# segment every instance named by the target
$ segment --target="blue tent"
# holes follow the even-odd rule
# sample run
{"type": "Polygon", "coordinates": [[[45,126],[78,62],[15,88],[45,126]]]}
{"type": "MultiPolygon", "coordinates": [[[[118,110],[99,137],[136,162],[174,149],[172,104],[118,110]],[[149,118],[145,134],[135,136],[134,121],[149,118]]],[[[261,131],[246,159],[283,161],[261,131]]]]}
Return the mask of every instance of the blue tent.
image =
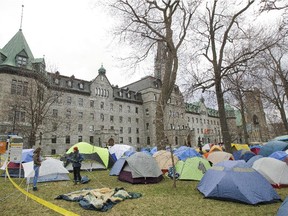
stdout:
{"type": "Polygon", "coordinates": [[[274,152],[268,156],[282,161],[284,161],[288,156],[288,154],[284,151],[278,151],[274,152]]]}
{"type": "Polygon", "coordinates": [[[288,149],[288,143],[283,141],[272,140],[268,142],[260,149],[260,150],[258,154],[263,156],[266,157],[273,153],[273,152],[280,151],[284,151],[288,149]]]}
{"type": "Polygon", "coordinates": [[[240,149],[242,150],[234,151],[233,154],[234,160],[245,160],[246,162],[251,158],[256,155],[255,153],[249,150],[244,149],[240,149]]]}
{"type": "Polygon", "coordinates": [[[237,167],[231,168],[226,168],[219,166],[214,166],[207,171],[199,183],[197,189],[207,198],[212,198],[216,199],[234,201],[241,202],[254,205],[260,203],[269,203],[279,201],[281,200],[280,196],[278,195],[276,191],[266,179],[260,174],[252,168],[241,168],[237,167]]]}
{"type": "Polygon", "coordinates": [[[288,210],[288,196],[287,196],[279,208],[277,212],[277,216],[287,216],[288,210]]]}
{"type": "Polygon", "coordinates": [[[237,161],[233,160],[235,161],[231,160],[226,160],[228,161],[222,161],[218,163],[214,164],[214,166],[218,166],[222,167],[221,166],[225,168],[229,168],[240,167],[244,168],[248,166],[247,165],[245,161],[243,160],[235,160],[237,161]]]}
{"type": "Polygon", "coordinates": [[[122,168],[123,167],[127,157],[122,157],[120,158],[115,162],[110,171],[109,175],[112,176],[118,176],[122,168]]]}
{"type": "Polygon", "coordinates": [[[247,161],[246,164],[248,167],[252,168],[254,162],[259,159],[264,157],[261,155],[256,155],[254,156],[247,161]]]}
{"type": "Polygon", "coordinates": [[[284,135],[280,136],[273,138],[273,140],[284,141],[284,142],[288,142],[288,135],[284,135]]]}
{"type": "Polygon", "coordinates": [[[202,155],[194,149],[190,147],[184,146],[182,146],[180,147],[174,151],[174,155],[178,157],[180,159],[178,160],[183,160],[184,162],[187,158],[198,157],[202,157],[202,155]]]}

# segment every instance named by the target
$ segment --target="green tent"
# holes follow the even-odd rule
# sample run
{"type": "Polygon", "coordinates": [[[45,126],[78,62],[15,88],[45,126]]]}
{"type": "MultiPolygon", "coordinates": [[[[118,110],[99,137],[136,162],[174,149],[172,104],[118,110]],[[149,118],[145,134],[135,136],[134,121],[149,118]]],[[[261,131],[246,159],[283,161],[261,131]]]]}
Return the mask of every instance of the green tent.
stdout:
{"type": "Polygon", "coordinates": [[[114,161],[107,148],[103,148],[96,146],[94,146],[86,142],[80,142],[75,144],[71,147],[69,149],[66,153],[66,156],[70,156],[68,155],[73,152],[74,147],[78,147],[79,152],[84,156],[85,160],[94,160],[105,166],[105,168],[110,168],[113,166],[114,162],[114,161]]]}
{"type": "Polygon", "coordinates": [[[176,172],[180,175],[178,179],[181,180],[196,180],[200,181],[203,176],[208,169],[212,167],[211,166],[208,160],[204,158],[198,157],[191,157],[193,158],[188,158],[184,161],[181,160],[176,163],[175,168],[176,168],[176,172]]]}

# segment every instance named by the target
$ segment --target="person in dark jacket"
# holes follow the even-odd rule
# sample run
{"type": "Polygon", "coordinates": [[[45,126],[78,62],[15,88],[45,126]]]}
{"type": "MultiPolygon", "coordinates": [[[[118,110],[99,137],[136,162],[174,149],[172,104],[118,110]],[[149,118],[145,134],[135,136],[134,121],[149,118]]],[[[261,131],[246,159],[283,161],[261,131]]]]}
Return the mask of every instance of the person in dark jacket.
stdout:
{"type": "Polygon", "coordinates": [[[33,184],[33,191],[37,191],[38,190],[37,187],[37,183],[39,175],[39,172],[42,160],[40,153],[41,153],[41,149],[39,146],[33,153],[33,159],[34,165],[33,167],[34,171],[35,175],[34,173],[33,184]]]}
{"type": "Polygon", "coordinates": [[[78,147],[77,146],[73,148],[73,152],[70,158],[67,159],[72,163],[74,178],[74,184],[81,183],[81,177],[80,173],[81,167],[81,163],[84,159],[83,155],[79,153],[78,147]]]}

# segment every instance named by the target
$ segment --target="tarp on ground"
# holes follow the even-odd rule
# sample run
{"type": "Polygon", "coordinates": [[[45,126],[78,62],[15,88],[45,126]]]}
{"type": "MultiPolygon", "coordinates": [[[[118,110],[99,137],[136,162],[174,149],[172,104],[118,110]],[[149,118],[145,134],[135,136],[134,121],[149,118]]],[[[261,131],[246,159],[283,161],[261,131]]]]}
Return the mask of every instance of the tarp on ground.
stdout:
{"type": "Polygon", "coordinates": [[[147,154],[143,152],[136,152],[136,153],[127,158],[125,163],[119,174],[118,179],[121,181],[125,181],[133,184],[137,184],[144,183],[142,184],[152,183],[156,183],[160,182],[163,178],[162,172],[158,165],[156,161],[152,156],[147,154]]]}
{"type": "Polygon", "coordinates": [[[199,183],[197,189],[207,198],[234,201],[241,202],[254,205],[260,203],[268,203],[280,201],[281,199],[274,188],[271,185],[264,177],[252,168],[241,168],[237,167],[230,169],[225,168],[220,166],[213,166],[207,171],[199,183]]]}
{"type": "MultiPolygon", "coordinates": [[[[172,167],[172,161],[171,152],[166,150],[162,150],[155,152],[153,155],[159,167],[162,171],[168,171],[169,167],[172,167]]],[[[173,154],[174,166],[178,161],[180,159],[173,154]]]]}
{"type": "MultiPolygon", "coordinates": [[[[63,162],[57,159],[51,158],[46,158],[46,159],[42,161],[39,172],[38,182],[46,182],[57,181],[70,180],[68,170],[64,167],[63,162]]],[[[25,173],[24,177],[27,178],[27,183],[32,183],[33,179],[35,173],[34,172],[33,166],[34,164],[32,160],[31,162],[23,163],[24,173],[25,173]]]]}
{"type": "Polygon", "coordinates": [[[207,170],[211,168],[211,166],[208,160],[204,158],[198,157],[194,157],[192,158],[188,158],[184,161],[178,161],[175,167],[176,169],[176,171],[179,175],[179,180],[193,180],[200,181],[203,176],[207,170]]]}
{"type": "Polygon", "coordinates": [[[283,141],[272,140],[268,142],[264,145],[263,145],[258,154],[263,156],[266,157],[273,153],[277,151],[284,151],[288,149],[288,143],[283,141]]]}
{"type": "Polygon", "coordinates": [[[109,152],[115,160],[115,161],[122,157],[126,151],[129,151],[136,152],[136,151],[135,147],[129,145],[123,144],[114,144],[114,145],[108,148],[109,152]]]}
{"type": "Polygon", "coordinates": [[[270,182],[273,186],[278,187],[287,186],[288,184],[288,167],[286,163],[277,159],[268,157],[264,157],[259,159],[254,162],[252,168],[256,170],[258,172],[270,182]]]}
{"type": "MultiPolygon", "coordinates": [[[[66,153],[61,159],[62,160],[66,161],[72,152],[73,154],[73,148],[77,146],[79,150],[80,153],[84,156],[84,160],[82,163],[81,169],[84,170],[105,169],[113,167],[114,161],[112,157],[107,148],[98,147],[85,142],[80,142],[75,144],[71,147],[69,149],[66,153]]],[[[70,166],[68,162],[66,169],[67,168],[68,170],[72,170],[72,167],[70,162],[70,166]]]]}

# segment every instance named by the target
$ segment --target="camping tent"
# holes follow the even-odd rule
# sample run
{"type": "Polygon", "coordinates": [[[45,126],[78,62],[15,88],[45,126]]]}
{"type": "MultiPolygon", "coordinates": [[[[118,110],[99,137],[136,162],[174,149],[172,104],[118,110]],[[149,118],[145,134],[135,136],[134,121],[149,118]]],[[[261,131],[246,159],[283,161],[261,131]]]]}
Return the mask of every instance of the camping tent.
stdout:
{"type": "Polygon", "coordinates": [[[246,164],[248,167],[252,168],[253,165],[255,161],[261,158],[263,158],[263,156],[261,155],[256,155],[254,156],[247,161],[246,164]]]}
{"type": "Polygon", "coordinates": [[[187,158],[198,157],[202,157],[202,155],[194,149],[190,147],[184,146],[182,146],[178,148],[174,151],[174,155],[178,157],[179,160],[186,160],[187,158]]]}
{"type": "Polygon", "coordinates": [[[288,156],[288,154],[284,151],[277,151],[275,152],[274,152],[270,155],[268,156],[282,161],[286,161],[285,160],[288,156]]]}
{"type": "Polygon", "coordinates": [[[284,135],[280,136],[273,138],[273,140],[284,141],[284,142],[288,142],[288,135],[284,135]]]}
{"type": "MultiPolygon", "coordinates": [[[[44,182],[57,181],[70,180],[69,176],[69,172],[65,168],[62,161],[52,158],[46,158],[44,161],[43,159],[39,172],[38,182],[44,182]]],[[[33,162],[33,161],[25,163],[22,164],[24,169],[25,176],[24,177],[28,179],[27,180],[28,183],[32,183],[34,175],[33,162]]]]}
{"type": "Polygon", "coordinates": [[[243,160],[238,160],[234,161],[232,160],[228,160],[226,161],[222,161],[216,164],[213,165],[216,166],[222,166],[222,167],[230,169],[236,167],[245,168],[245,167],[249,168],[248,167],[245,161],[243,160]]]}
{"type": "Polygon", "coordinates": [[[114,145],[108,148],[109,152],[112,156],[115,161],[117,160],[124,155],[125,152],[128,151],[136,152],[136,151],[135,147],[129,145],[121,144],[114,144],[114,145]]]}
{"type": "Polygon", "coordinates": [[[136,183],[156,183],[160,182],[163,178],[161,170],[158,165],[156,161],[152,156],[147,154],[143,152],[136,152],[136,153],[127,158],[119,174],[118,179],[121,181],[125,181],[133,184],[136,183]]]}
{"type": "Polygon", "coordinates": [[[225,200],[236,201],[254,205],[254,204],[270,202],[280,201],[280,197],[275,190],[267,180],[256,171],[251,168],[241,168],[237,167],[231,168],[227,168],[220,166],[213,166],[207,171],[199,183],[197,189],[207,198],[220,199],[225,200]],[[249,181],[246,180],[249,179],[249,181]]]}
{"type": "Polygon", "coordinates": [[[288,143],[283,141],[272,140],[266,143],[266,144],[262,146],[258,154],[263,156],[266,157],[273,153],[273,152],[280,151],[284,151],[288,149],[288,143]]]}
{"type": "Polygon", "coordinates": [[[110,176],[118,176],[120,172],[123,167],[127,157],[122,157],[118,159],[114,164],[111,169],[109,173],[110,176]]]}
{"type": "Polygon", "coordinates": [[[249,150],[245,149],[241,149],[241,150],[234,151],[233,154],[234,160],[243,160],[247,161],[251,158],[256,155],[255,153],[249,150]]]}
{"type": "MultiPolygon", "coordinates": [[[[171,152],[166,150],[159,150],[153,154],[153,156],[155,159],[159,167],[162,171],[164,173],[168,171],[169,167],[172,167],[172,161],[171,152]]],[[[176,164],[179,159],[173,154],[174,165],[176,164]]]]}
{"type": "Polygon", "coordinates": [[[287,196],[279,208],[277,212],[277,216],[287,216],[288,208],[288,196],[287,196]]]}
{"type": "Polygon", "coordinates": [[[208,160],[204,158],[198,157],[194,157],[192,158],[188,158],[184,161],[178,161],[175,167],[176,168],[176,172],[179,173],[179,180],[197,180],[197,181],[201,180],[201,179],[205,173],[211,166],[208,160]]]}
{"type": "Polygon", "coordinates": [[[246,150],[250,150],[249,146],[246,144],[238,144],[232,143],[231,146],[231,150],[232,152],[237,151],[244,149],[246,150]]]}
{"type": "Polygon", "coordinates": [[[288,167],[286,163],[277,159],[268,157],[264,157],[259,159],[254,162],[252,168],[259,172],[262,175],[274,186],[276,187],[280,187],[284,185],[288,185],[288,167]]]}
{"type": "Polygon", "coordinates": [[[231,153],[219,151],[217,151],[209,153],[208,158],[207,156],[207,160],[214,164],[218,163],[222,161],[229,160],[233,160],[233,155],[231,153]]]}
{"type": "MultiPolygon", "coordinates": [[[[67,159],[73,151],[73,148],[77,146],[79,150],[80,153],[84,156],[84,160],[82,163],[81,169],[84,170],[88,170],[105,169],[113,167],[114,161],[112,157],[107,148],[103,148],[96,146],[94,146],[88,143],[84,142],[80,142],[72,146],[66,153],[62,159],[62,160],[67,161],[67,159]]],[[[70,170],[69,171],[73,170],[71,163],[67,163],[66,165],[66,169],[70,170]]]]}

